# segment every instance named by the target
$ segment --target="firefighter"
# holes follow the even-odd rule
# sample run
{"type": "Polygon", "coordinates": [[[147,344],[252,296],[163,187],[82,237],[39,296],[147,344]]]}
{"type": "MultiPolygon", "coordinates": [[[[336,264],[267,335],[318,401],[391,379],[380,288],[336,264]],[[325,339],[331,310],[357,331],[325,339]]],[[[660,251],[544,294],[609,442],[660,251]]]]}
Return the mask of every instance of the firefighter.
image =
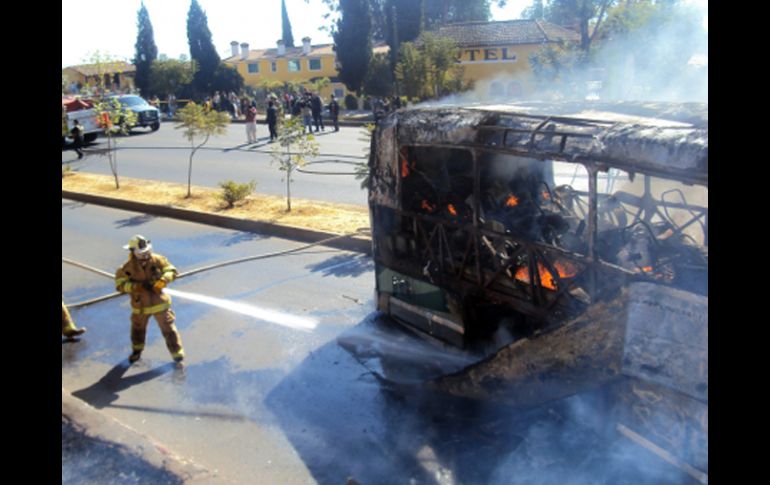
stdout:
{"type": "Polygon", "coordinates": [[[62,335],[69,338],[80,335],[86,332],[86,327],[77,328],[73,321],[69,312],[62,299],[62,335]]]}
{"type": "Polygon", "coordinates": [[[179,274],[175,267],[162,255],[153,253],[150,241],[141,235],[134,235],[123,248],[130,251],[128,261],[116,272],[115,279],[116,291],[130,294],[132,311],[131,320],[131,333],[132,351],[128,362],[136,362],[144,349],[147,327],[150,316],[154,316],[164,337],[168,349],[175,362],[182,362],[184,355],[181,338],[174,324],[175,315],[171,308],[171,298],[161,290],[179,274]]]}

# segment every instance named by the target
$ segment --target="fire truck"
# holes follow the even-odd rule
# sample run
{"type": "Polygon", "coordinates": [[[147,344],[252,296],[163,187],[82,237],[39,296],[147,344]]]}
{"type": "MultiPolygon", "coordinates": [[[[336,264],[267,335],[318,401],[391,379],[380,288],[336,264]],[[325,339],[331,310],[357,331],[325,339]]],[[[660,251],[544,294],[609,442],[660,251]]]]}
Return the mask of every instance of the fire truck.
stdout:
{"type": "Polygon", "coordinates": [[[377,309],[388,315],[383,331],[394,347],[416,339],[424,344],[419,355],[457,355],[434,363],[393,362],[379,341],[340,343],[388,384],[411,384],[465,398],[496,401],[522,409],[599,388],[606,389],[620,407],[618,425],[707,477],[708,451],[708,105],[695,103],[530,103],[509,105],[475,105],[414,108],[390,114],[379,122],[372,139],[369,187],[377,309]]]}

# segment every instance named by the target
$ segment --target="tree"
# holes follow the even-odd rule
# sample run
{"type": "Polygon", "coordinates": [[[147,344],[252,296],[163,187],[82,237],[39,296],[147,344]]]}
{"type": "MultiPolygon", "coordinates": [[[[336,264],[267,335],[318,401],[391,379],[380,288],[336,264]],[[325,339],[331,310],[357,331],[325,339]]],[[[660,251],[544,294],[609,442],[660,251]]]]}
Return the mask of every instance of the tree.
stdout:
{"type": "Polygon", "coordinates": [[[396,67],[396,76],[400,84],[401,92],[410,98],[414,98],[421,99],[426,97],[426,88],[428,76],[425,59],[421,51],[416,47],[414,43],[406,42],[401,45],[400,60],[396,67]]]}
{"type": "Polygon", "coordinates": [[[154,40],[153,28],[146,8],[142,2],[139,10],[137,23],[138,31],[135,47],[135,54],[133,62],[136,67],[135,78],[135,84],[142,96],[146,97],[150,97],[152,63],[157,59],[158,54],[158,50],[154,40]]]}
{"type": "Polygon", "coordinates": [[[206,14],[201,8],[197,0],[192,0],[187,19],[187,34],[191,57],[196,63],[197,68],[194,75],[193,84],[195,90],[199,95],[211,92],[217,70],[221,60],[213,44],[211,33],[208,27],[206,14]]]}
{"type": "Polygon", "coordinates": [[[455,42],[450,39],[438,37],[428,31],[420,36],[418,43],[406,43],[402,44],[400,60],[397,66],[396,73],[405,94],[410,97],[424,98],[430,96],[439,97],[446,94],[463,90],[470,86],[462,80],[464,72],[462,66],[457,65],[458,48],[455,42]]]}
{"type": "Polygon", "coordinates": [[[308,158],[318,156],[319,152],[319,147],[317,142],[312,134],[304,135],[304,127],[301,119],[297,117],[286,121],[282,130],[278,138],[278,145],[274,146],[270,156],[274,159],[271,163],[278,163],[280,170],[286,172],[287,208],[287,212],[291,212],[291,194],[290,185],[293,180],[291,178],[293,171],[305,165],[308,158]]]}
{"type": "MultiPolygon", "coordinates": [[[[120,104],[116,98],[97,97],[92,108],[97,115],[97,123],[104,132],[107,139],[107,149],[96,153],[107,155],[110,169],[115,181],[116,189],[120,189],[117,154],[117,142],[116,135],[121,134],[127,134],[131,126],[136,123],[136,114],[131,110],[120,104]]],[[[120,64],[114,57],[97,51],[91,57],[90,64],[94,67],[97,74],[95,84],[89,89],[101,94],[106,92],[105,73],[114,73],[120,64]]]]}
{"type": "Polygon", "coordinates": [[[286,47],[294,47],[294,42],[291,25],[288,15],[285,3],[285,0],[282,0],[281,5],[282,27],[282,38],[286,47]]]}
{"type": "Polygon", "coordinates": [[[124,106],[115,98],[104,98],[94,103],[94,110],[98,116],[97,121],[99,126],[104,132],[108,140],[106,152],[108,158],[110,169],[115,181],[116,189],[120,189],[117,154],[117,142],[116,135],[120,134],[127,135],[131,126],[136,123],[136,114],[131,110],[124,106]]]}
{"type": "Polygon", "coordinates": [[[150,83],[151,91],[160,96],[166,96],[171,93],[173,93],[178,96],[192,81],[194,73],[194,68],[192,63],[171,59],[153,61],[151,68],[150,83]]]}
{"type": "Polygon", "coordinates": [[[365,79],[372,53],[371,22],[371,10],[368,0],[340,0],[340,18],[337,22],[337,31],[333,33],[339,68],[339,77],[349,90],[359,93],[365,79]]]}
{"type": "Polygon", "coordinates": [[[389,57],[386,53],[379,53],[372,56],[370,63],[366,80],[364,86],[364,90],[367,94],[375,96],[388,97],[392,95],[394,91],[394,79],[389,57]]]}
{"type": "Polygon", "coordinates": [[[450,39],[437,37],[430,33],[426,32],[420,38],[422,44],[422,48],[425,58],[432,90],[435,97],[440,97],[446,87],[447,75],[458,59],[459,50],[456,43],[450,39]]]}
{"type": "Polygon", "coordinates": [[[547,4],[543,9],[543,16],[548,22],[574,29],[581,35],[580,50],[582,51],[581,62],[587,62],[590,47],[606,16],[607,9],[619,0],[548,0],[547,4]]]}
{"type": "Polygon", "coordinates": [[[191,102],[178,112],[182,123],[174,128],[179,129],[184,129],[184,136],[191,142],[191,152],[189,160],[188,173],[188,187],[187,198],[191,197],[191,180],[193,157],[198,150],[207,143],[210,137],[224,134],[230,122],[230,117],[228,113],[211,110],[207,110],[201,105],[191,102]],[[203,140],[199,145],[195,146],[195,139],[203,136],[203,140]]]}
{"type": "Polygon", "coordinates": [[[241,74],[233,67],[229,66],[221,62],[215,71],[211,89],[223,92],[233,92],[238,93],[242,91],[245,83],[241,74]]]}
{"type": "Polygon", "coordinates": [[[532,4],[524,9],[521,13],[520,17],[524,19],[537,20],[544,20],[544,7],[543,0],[534,0],[532,4]]]}
{"type": "Polygon", "coordinates": [[[473,21],[488,21],[491,17],[490,5],[495,4],[501,7],[507,3],[506,0],[424,0],[424,30],[432,30],[441,25],[451,23],[473,21]]]}

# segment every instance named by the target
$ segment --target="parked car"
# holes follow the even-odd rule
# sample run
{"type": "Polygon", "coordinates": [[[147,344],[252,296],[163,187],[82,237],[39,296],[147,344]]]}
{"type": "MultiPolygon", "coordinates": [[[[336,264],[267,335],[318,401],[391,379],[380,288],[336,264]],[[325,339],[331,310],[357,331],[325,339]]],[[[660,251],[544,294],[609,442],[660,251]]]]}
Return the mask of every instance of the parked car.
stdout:
{"type": "Polygon", "coordinates": [[[159,109],[149,104],[149,102],[137,95],[118,95],[110,97],[118,100],[124,107],[133,111],[136,115],[136,123],[129,128],[138,127],[149,127],[154,131],[159,129],[161,121],[161,115],[159,109]]]}

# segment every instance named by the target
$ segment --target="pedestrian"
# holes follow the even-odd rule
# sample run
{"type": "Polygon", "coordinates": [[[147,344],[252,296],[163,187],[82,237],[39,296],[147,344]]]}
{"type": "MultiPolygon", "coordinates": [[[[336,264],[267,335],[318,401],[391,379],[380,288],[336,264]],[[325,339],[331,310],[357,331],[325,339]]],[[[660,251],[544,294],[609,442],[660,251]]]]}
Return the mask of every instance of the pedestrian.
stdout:
{"type": "Polygon", "coordinates": [[[69,312],[62,299],[62,335],[68,338],[71,338],[85,333],[87,329],[85,327],[77,328],[69,312]]]}
{"type": "Polygon", "coordinates": [[[173,119],[176,109],[176,97],[173,92],[168,94],[167,99],[167,105],[168,115],[170,119],[173,119]]]}
{"type": "Polygon", "coordinates": [[[339,131],[338,117],[339,115],[339,105],[336,99],[334,94],[331,94],[331,99],[329,105],[329,109],[334,128],[335,132],[339,131]]]}
{"type": "Polygon", "coordinates": [[[319,93],[313,93],[310,99],[311,103],[311,111],[315,128],[315,132],[318,132],[320,126],[320,130],[325,131],[325,129],[322,118],[322,113],[323,105],[322,100],[318,94],[319,93]]]}
{"type": "Polygon", "coordinates": [[[232,107],[232,113],[233,119],[239,119],[241,114],[240,111],[240,102],[237,95],[231,91],[229,95],[229,99],[231,103],[232,107]]]}
{"type": "Polygon", "coordinates": [[[163,288],[173,281],[178,275],[177,269],[163,256],[152,252],[151,242],[141,235],[134,235],[124,247],[130,251],[128,261],[115,273],[115,287],[118,292],[130,294],[132,311],[131,318],[131,335],[132,351],[128,360],[132,363],[138,361],[144,348],[149,317],[153,315],[158,324],[168,349],[174,361],[180,362],[185,358],[181,338],[174,324],[176,316],[171,308],[171,298],[163,292],[163,288]]]}
{"type": "Polygon", "coordinates": [[[77,119],[75,119],[73,128],[70,131],[71,135],[73,139],[73,148],[78,155],[78,159],[82,159],[84,155],[83,154],[82,147],[84,143],[83,132],[82,127],[77,119]]]}
{"type": "Polygon", "coordinates": [[[308,133],[312,133],[312,113],[311,102],[309,93],[306,93],[303,99],[300,101],[301,111],[303,119],[303,134],[306,127],[308,133]]]}
{"type": "Polygon", "coordinates": [[[402,105],[401,100],[399,96],[394,95],[392,98],[391,106],[394,111],[401,109],[402,105]]]}
{"type": "Polygon", "coordinates": [[[271,143],[277,139],[277,132],[276,128],[277,122],[277,110],[275,106],[275,101],[271,100],[268,102],[268,106],[266,116],[266,122],[268,126],[270,135],[270,141],[271,143]]]}
{"type": "Polygon", "coordinates": [[[256,101],[253,101],[251,105],[246,112],[245,120],[246,124],[247,144],[253,144],[257,142],[256,129],[256,118],[257,116],[256,101]]]}

